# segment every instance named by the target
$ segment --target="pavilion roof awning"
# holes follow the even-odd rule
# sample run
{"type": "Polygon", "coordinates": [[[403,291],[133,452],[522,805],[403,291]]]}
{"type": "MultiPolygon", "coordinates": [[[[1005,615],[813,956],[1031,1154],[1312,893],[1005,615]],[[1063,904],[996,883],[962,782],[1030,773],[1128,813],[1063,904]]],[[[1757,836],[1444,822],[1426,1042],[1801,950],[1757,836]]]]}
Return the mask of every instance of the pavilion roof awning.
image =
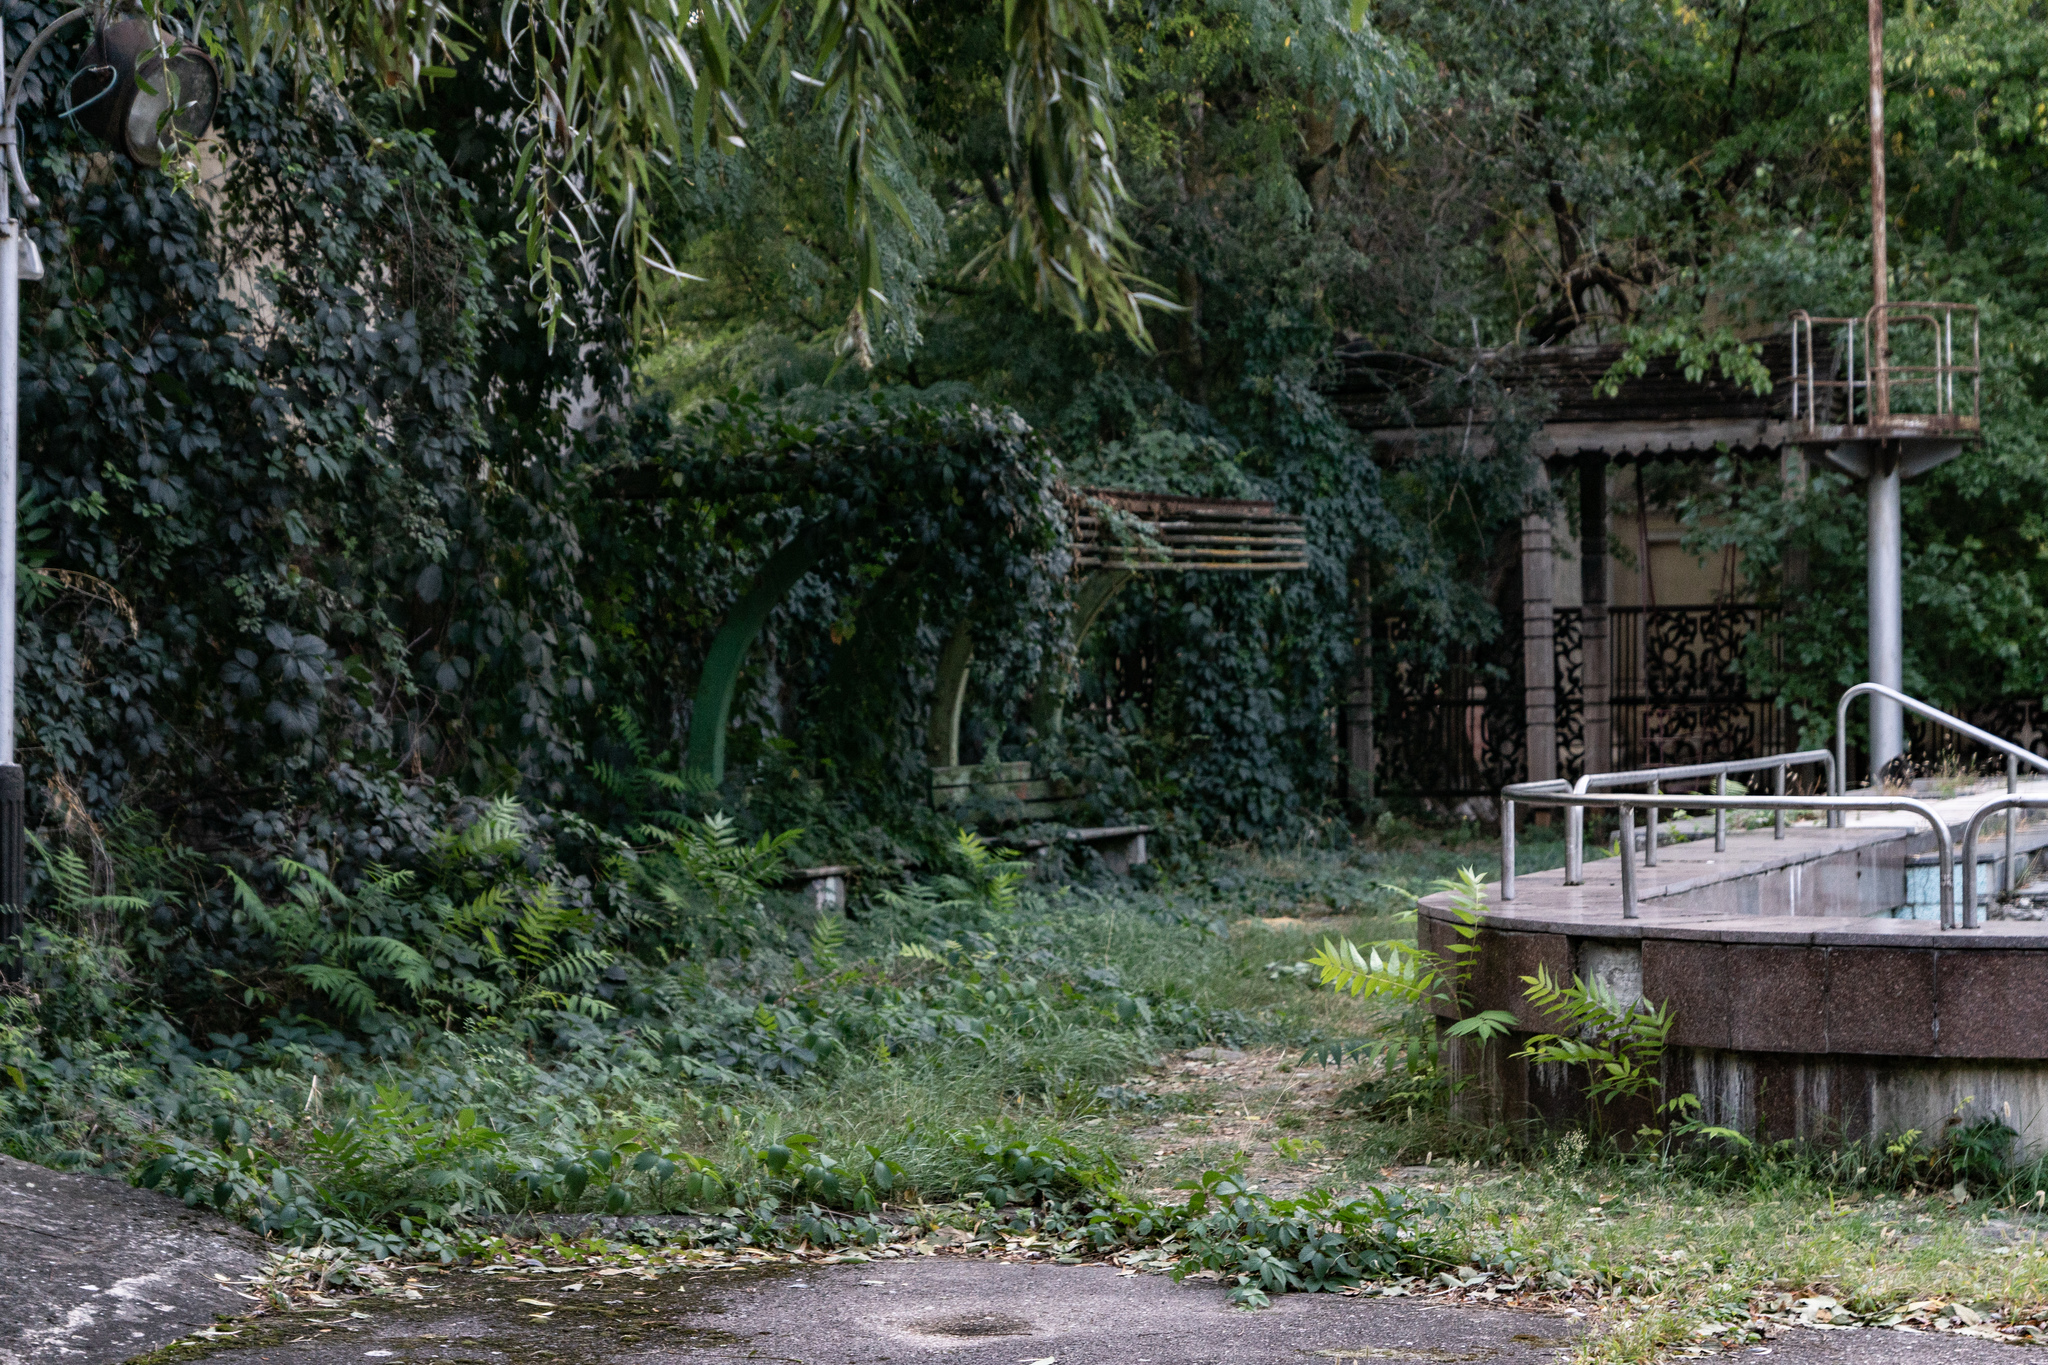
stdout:
{"type": "Polygon", "coordinates": [[[1306,529],[1300,518],[1281,512],[1273,502],[1197,498],[1126,490],[1083,488],[1073,500],[1075,563],[1082,570],[1281,572],[1308,568],[1306,529]]]}
{"type": "Polygon", "coordinates": [[[1543,397],[1553,405],[1534,443],[1534,453],[1550,458],[1596,453],[1617,460],[1649,458],[1709,458],[1722,452],[1773,454],[1787,442],[1791,389],[1790,334],[1779,333],[1761,339],[1759,358],[1774,380],[1771,390],[1763,394],[1715,373],[1692,380],[1675,354],[1649,359],[1641,375],[1624,378],[1610,395],[1600,388],[1626,349],[1621,343],[1483,351],[1453,360],[1378,351],[1360,342],[1337,349],[1338,372],[1323,390],[1343,417],[1388,453],[1399,457],[1426,442],[1453,439],[1482,451],[1491,446],[1484,429],[1494,415],[1488,410],[1444,407],[1445,382],[1480,371],[1501,395],[1543,397]]]}

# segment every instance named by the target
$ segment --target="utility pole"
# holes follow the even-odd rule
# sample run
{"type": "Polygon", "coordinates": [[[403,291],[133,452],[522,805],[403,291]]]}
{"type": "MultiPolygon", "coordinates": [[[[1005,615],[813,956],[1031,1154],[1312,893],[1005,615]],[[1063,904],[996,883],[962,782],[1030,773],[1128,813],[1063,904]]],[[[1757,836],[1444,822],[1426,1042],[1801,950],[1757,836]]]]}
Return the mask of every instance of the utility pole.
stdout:
{"type": "MultiPolygon", "coordinates": [[[[1898,444],[1880,439],[1870,449],[1867,553],[1869,680],[1903,691],[1901,466],[1898,444]]],[[[1868,0],[1869,100],[1873,304],[1868,326],[1870,388],[1867,394],[1869,425],[1881,432],[1890,414],[1887,308],[1888,294],[1883,42],[1884,0],[1868,0]]],[[[1897,702],[1873,695],[1870,716],[1870,751],[1872,780],[1904,752],[1903,713],[1897,702]]]]}

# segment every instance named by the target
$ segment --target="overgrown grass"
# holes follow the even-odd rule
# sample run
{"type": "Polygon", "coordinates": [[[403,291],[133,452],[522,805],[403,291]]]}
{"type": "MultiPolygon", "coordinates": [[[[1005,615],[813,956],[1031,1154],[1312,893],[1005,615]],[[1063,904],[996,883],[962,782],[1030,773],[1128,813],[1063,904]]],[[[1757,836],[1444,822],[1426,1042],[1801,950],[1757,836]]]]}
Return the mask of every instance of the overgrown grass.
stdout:
{"type": "MultiPolygon", "coordinates": [[[[380,1054],[315,1021],[279,1022],[268,1037],[176,1046],[155,1023],[58,1039],[18,1078],[0,1148],[55,1164],[136,1167],[155,1155],[161,1176],[208,1196],[224,1172],[245,1183],[227,1203],[287,1236],[369,1233],[373,1253],[483,1215],[505,1212],[842,1209],[986,1198],[1079,1237],[1090,1208],[1121,1238],[1145,1191],[1181,1182],[1229,1190],[1248,1153],[1276,1170],[1297,1166],[1346,1197],[1397,1184],[1467,1199],[1440,1250],[1613,1294],[1620,1326],[1593,1348],[1599,1359],[1647,1359],[1711,1326],[1746,1321],[1762,1294],[1824,1294],[1865,1319],[1915,1300],[1959,1301],[2012,1314],[2048,1304],[2047,1167],[1894,1143],[1827,1150],[1786,1144],[1733,1157],[1628,1157],[1562,1134],[1525,1149],[1453,1121],[1434,1073],[1405,1076],[1376,1062],[1308,1066],[1303,1057],[1373,1033],[1392,1013],[1320,988],[1301,966],[1327,937],[1396,938],[1409,896],[1461,865],[1487,866],[1491,843],[1389,823],[1347,850],[1215,851],[1196,877],[1154,886],[1034,886],[996,906],[971,879],[865,900],[855,921],[819,921],[787,902],[748,955],[683,968],[672,989],[698,1016],[688,1049],[663,1017],[626,1015],[609,1028],[567,1015],[552,1035],[418,1029],[380,1054]],[[1222,1080],[1165,1083],[1161,1060],[1195,1045],[1258,1049],[1275,1063],[1256,1093],[1222,1080]],[[1280,1104],[1269,1084],[1313,1081],[1318,1100],[1280,1104]],[[283,1171],[300,1205],[255,1190],[283,1171]],[[1168,1131],[1178,1150],[1163,1158],[1150,1149],[1168,1131]]],[[[1246,1203],[1218,1247],[1315,1223],[1315,1211],[1246,1203]]],[[[20,1054],[37,1001],[0,996],[20,1054]]],[[[1556,841],[1524,840],[1524,868],[1557,862],[1556,841]]]]}

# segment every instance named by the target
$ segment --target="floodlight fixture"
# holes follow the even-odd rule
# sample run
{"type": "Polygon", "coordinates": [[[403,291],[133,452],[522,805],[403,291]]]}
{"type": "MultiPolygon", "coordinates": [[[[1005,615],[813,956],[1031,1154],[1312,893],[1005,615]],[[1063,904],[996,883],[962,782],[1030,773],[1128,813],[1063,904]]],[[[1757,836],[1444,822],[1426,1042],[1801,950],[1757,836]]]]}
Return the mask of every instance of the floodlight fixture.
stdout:
{"type": "Polygon", "coordinates": [[[219,68],[212,57],[199,47],[165,33],[146,17],[135,14],[101,28],[86,51],[85,64],[70,84],[71,114],[76,124],[140,167],[154,167],[204,136],[216,110],[220,88],[219,68]]]}

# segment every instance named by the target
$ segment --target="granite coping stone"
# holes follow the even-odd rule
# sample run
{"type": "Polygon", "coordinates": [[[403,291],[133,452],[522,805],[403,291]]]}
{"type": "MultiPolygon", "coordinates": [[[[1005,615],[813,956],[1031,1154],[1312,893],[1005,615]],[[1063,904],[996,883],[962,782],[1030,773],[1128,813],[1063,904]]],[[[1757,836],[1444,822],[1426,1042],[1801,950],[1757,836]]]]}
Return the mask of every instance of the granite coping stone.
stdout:
{"type": "MultiPolygon", "coordinates": [[[[1838,917],[1728,917],[1692,919],[1646,917],[1633,921],[1622,920],[1613,912],[1603,915],[1518,914],[1489,911],[1484,919],[1488,927],[1523,933],[1545,933],[1615,941],[1637,941],[1648,939],[1822,947],[1882,946],[1951,950],[2048,950],[2048,922],[1992,922],[1973,930],[1941,930],[1936,921],[1838,917]]],[[[1423,913],[1434,919],[1449,919],[1448,908],[1425,906],[1423,913]]]]}

